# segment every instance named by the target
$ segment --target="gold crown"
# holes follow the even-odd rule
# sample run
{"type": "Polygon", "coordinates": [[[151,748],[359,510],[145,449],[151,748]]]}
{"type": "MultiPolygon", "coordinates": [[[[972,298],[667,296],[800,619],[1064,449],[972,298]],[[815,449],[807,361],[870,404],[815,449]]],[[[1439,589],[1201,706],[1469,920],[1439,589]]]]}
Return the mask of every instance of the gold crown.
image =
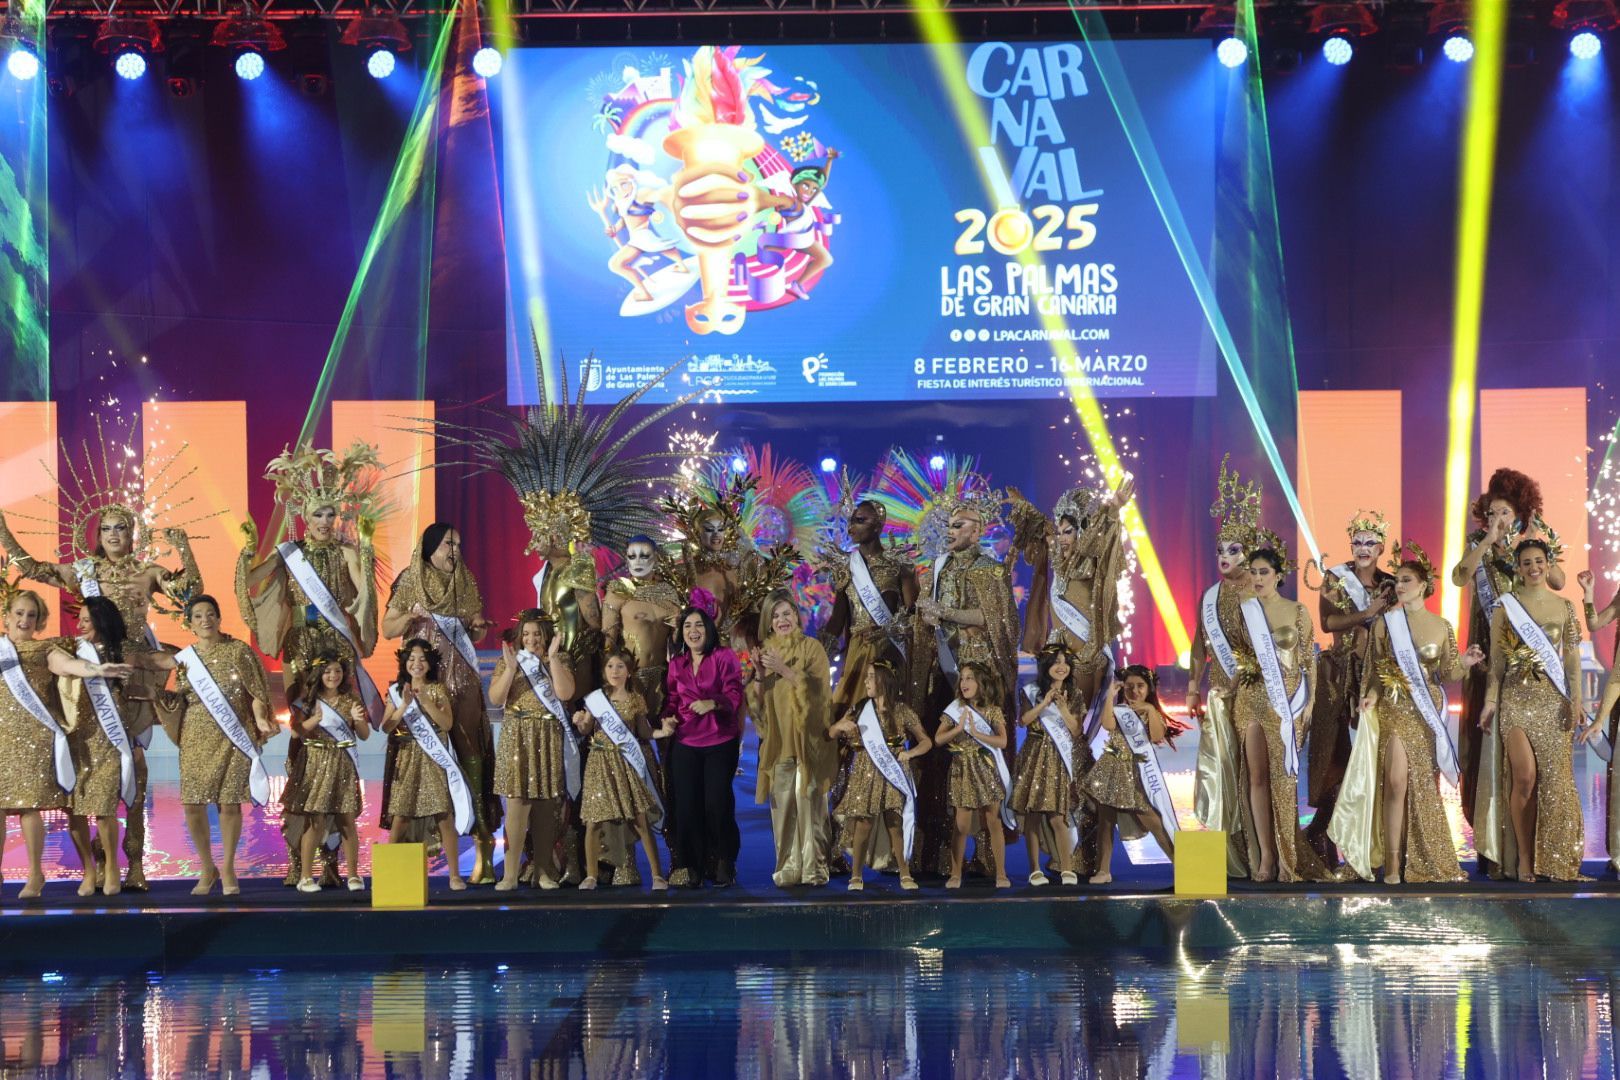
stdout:
{"type": "Polygon", "coordinates": [[[1261,507],[1261,494],[1258,482],[1243,483],[1239,474],[1229,468],[1229,454],[1222,459],[1217,498],[1210,508],[1210,515],[1219,522],[1217,537],[1220,541],[1235,540],[1247,547],[1252,546],[1256,537],[1261,507]]]}
{"type": "Polygon", "coordinates": [[[1391,572],[1397,572],[1406,561],[1416,563],[1421,569],[1428,587],[1424,595],[1432,595],[1436,579],[1436,571],[1433,563],[1423,547],[1416,542],[1408,539],[1397,539],[1388,563],[1391,572]]]}
{"type": "Polygon", "coordinates": [[[555,540],[567,541],[571,549],[577,545],[588,545],[591,540],[591,518],[579,496],[573,491],[550,492],[544,491],[532,491],[522,495],[519,500],[524,512],[524,518],[531,534],[531,542],[524,551],[544,554],[555,540]]]}
{"type": "Polygon", "coordinates": [[[1069,517],[1078,525],[1090,516],[1102,498],[1102,493],[1085,486],[1078,486],[1068,490],[1061,495],[1054,508],[1054,520],[1069,517]]]}
{"type": "Polygon", "coordinates": [[[1389,525],[1383,514],[1378,511],[1364,511],[1358,510],[1347,526],[1347,535],[1351,540],[1359,533],[1368,533],[1376,535],[1381,543],[1386,542],[1389,525]]]}
{"type": "Polygon", "coordinates": [[[306,518],[316,510],[328,506],[334,508],[342,521],[351,523],[363,519],[374,520],[378,513],[378,491],[382,468],[376,448],[358,439],[342,454],[329,449],[317,449],[308,443],[286,449],[266,465],[265,478],[275,484],[275,501],[290,513],[306,518]]]}
{"type": "Polygon", "coordinates": [[[1270,528],[1264,527],[1257,527],[1253,533],[1253,542],[1250,552],[1268,548],[1276,552],[1282,563],[1281,574],[1286,575],[1292,572],[1295,566],[1290,557],[1282,537],[1270,528]]]}

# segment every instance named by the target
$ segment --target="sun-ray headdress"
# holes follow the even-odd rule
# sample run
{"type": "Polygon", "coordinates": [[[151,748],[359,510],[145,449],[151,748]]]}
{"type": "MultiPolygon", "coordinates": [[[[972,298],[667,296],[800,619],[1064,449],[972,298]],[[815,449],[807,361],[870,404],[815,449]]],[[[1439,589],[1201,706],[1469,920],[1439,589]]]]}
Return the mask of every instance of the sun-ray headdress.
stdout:
{"type": "Polygon", "coordinates": [[[288,514],[305,518],[318,509],[331,505],[336,511],[344,531],[373,527],[386,511],[380,488],[384,472],[375,447],[358,439],[342,453],[329,449],[318,449],[308,444],[286,449],[266,466],[265,478],[275,485],[275,500],[288,514]]]}
{"type": "Polygon", "coordinates": [[[1235,541],[1250,549],[1256,546],[1261,506],[1261,492],[1258,482],[1243,483],[1239,474],[1229,468],[1230,454],[1222,459],[1216,499],[1210,510],[1211,516],[1218,521],[1217,539],[1222,542],[1235,541]]]}
{"type": "Polygon", "coordinates": [[[560,364],[561,390],[555,399],[548,397],[538,339],[534,343],[540,404],[514,413],[485,407],[488,423],[470,424],[435,419],[432,429],[446,442],[468,449],[473,473],[496,472],[506,478],[518,496],[532,539],[524,552],[545,551],[557,540],[575,549],[594,544],[620,549],[635,535],[655,533],[659,520],[651,505],[653,490],[678,483],[679,476],[658,472],[659,463],[676,461],[686,455],[668,451],[629,454],[628,447],[641,433],[690,401],[690,394],[665,405],[619,432],[625,413],[680,366],[681,361],[660,372],[604,412],[585,405],[585,394],[599,362],[592,354],[583,361],[577,394],[571,402],[566,362],[560,364]]]}
{"type": "MultiPolygon", "coordinates": [[[[977,461],[944,454],[940,469],[898,447],[890,451],[876,471],[870,497],[886,508],[888,524],[901,527],[924,558],[931,560],[945,552],[948,546],[947,532],[951,516],[964,509],[982,518],[987,541],[993,526],[1004,525],[1002,507],[1007,499],[977,470],[977,461]]],[[[982,542],[980,547],[993,558],[988,543],[982,542]]]]}
{"type": "Polygon", "coordinates": [[[190,446],[186,442],[170,454],[148,453],[143,460],[129,443],[109,445],[101,417],[95,416],[96,445],[82,441],[76,458],[64,440],[59,448],[67,469],[60,474],[49,462],[40,461],[57,496],[40,495],[38,499],[49,508],[50,517],[19,512],[11,516],[45,527],[29,534],[48,537],[68,563],[94,556],[97,542],[88,530],[106,517],[119,516],[131,524],[131,553],[141,561],[152,561],[161,551],[156,523],[160,515],[170,520],[170,527],[185,528],[223,513],[223,508],[175,523],[172,519],[196,500],[190,495],[171,502],[176,492],[196,471],[195,467],[178,473],[177,465],[190,446]],[[65,517],[69,527],[69,542],[60,544],[60,523],[65,517]]]}

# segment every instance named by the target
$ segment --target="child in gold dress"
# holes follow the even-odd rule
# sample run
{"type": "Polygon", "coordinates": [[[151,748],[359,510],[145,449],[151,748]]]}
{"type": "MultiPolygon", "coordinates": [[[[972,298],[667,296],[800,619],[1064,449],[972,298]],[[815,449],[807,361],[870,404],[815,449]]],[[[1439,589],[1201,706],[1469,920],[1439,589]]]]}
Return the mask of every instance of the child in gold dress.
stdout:
{"type": "Polygon", "coordinates": [[[956,699],[943,716],[934,741],[948,750],[951,756],[946,798],[956,817],[951,849],[951,873],[944,886],[948,889],[960,888],[967,840],[982,826],[989,836],[997,889],[1011,886],[1005,872],[1005,839],[1000,818],[1010,785],[1004,781],[1005,763],[999,759],[1009,739],[1002,710],[989,702],[1000,700],[994,677],[987,666],[972,660],[960,666],[956,699]]]}

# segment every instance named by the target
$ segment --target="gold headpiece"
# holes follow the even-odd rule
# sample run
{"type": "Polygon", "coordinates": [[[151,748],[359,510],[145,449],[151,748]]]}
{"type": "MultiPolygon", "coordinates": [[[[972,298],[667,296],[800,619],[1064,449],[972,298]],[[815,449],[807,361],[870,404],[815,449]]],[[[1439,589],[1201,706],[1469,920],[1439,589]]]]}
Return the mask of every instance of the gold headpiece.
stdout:
{"type": "Polygon", "coordinates": [[[1392,573],[1398,572],[1402,565],[1407,562],[1417,563],[1423,573],[1426,583],[1425,597],[1433,594],[1437,581],[1435,567],[1423,547],[1414,541],[1406,539],[1397,539],[1387,565],[1392,573]]]}
{"type": "Polygon", "coordinates": [[[723,551],[735,552],[745,546],[753,546],[743,527],[743,507],[759,482],[754,475],[726,478],[718,488],[711,489],[704,484],[688,481],[678,494],[666,496],[659,500],[658,509],[667,516],[685,544],[700,552],[708,550],[703,541],[703,521],[717,517],[723,525],[723,551]]]}
{"type": "Polygon", "coordinates": [[[341,522],[352,525],[363,520],[374,524],[382,511],[379,490],[383,471],[376,447],[358,439],[342,454],[330,449],[318,449],[309,444],[286,448],[266,466],[265,478],[275,485],[275,501],[289,513],[306,519],[318,509],[329,506],[336,510],[341,522]]]}
{"type": "Polygon", "coordinates": [[[535,491],[519,496],[525,520],[531,534],[531,540],[524,553],[536,552],[544,554],[555,540],[562,539],[572,548],[578,545],[588,545],[591,540],[591,516],[576,493],[569,491],[556,492],[535,491]]]}
{"type": "Polygon", "coordinates": [[[1358,510],[1347,526],[1347,535],[1352,541],[1357,533],[1368,533],[1376,535],[1381,543],[1386,542],[1389,525],[1383,514],[1378,511],[1362,511],[1358,510]]]}
{"type": "Polygon", "coordinates": [[[1102,493],[1085,486],[1077,486],[1066,491],[1058,500],[1054,509],[1054,520],[1069,516],[1075,523],[1077,528],[1084,521],[1089,518],[1103,497],[1102,493]]]}
{"type": "Polygon", "coordinates": [[[1286,575],[1295,568],[1284,542],[1279,534],[1267,527],[1258,527],[1254,530],[1252,544],[1248,550],[1250,554],[1261,549],[1270,549],[1276,552],[1282,563],[1281,574],[1286,575]]]}
{"type": "Polygon", "coordinates": [[[11,577],[10,558],[0,553],[0,612],[9,612],[11,605],[19,594],[24,591],[19,582],[13,581],[11,577]]]}
{"type": "Polygon", "coordinates": [[[1242,483],[1239,474],[1228,467],[1230,454],[1222,459],[1217,498],[1210,508],[1210,515],[1219,522],[1217,539],[1221,541],[1236,541],[1248,549],[1255,546],[1261,506],[1261,494],[1258,482],[1242,483]]]}
{"type": "Polygon", "coordinates": [[[929,561],[948,550],[948,528],[951,517],[960,512],[971,513],[981,519],[987,533],[992,526],[1005,524],[1001,512],[1007,496],[990,486],[988,479],[977,470],[977,461],[948,454],[915,455],[895,447],[877,467],[869,497],[885,507],[888,525],[906,531],[908,541],[929,561]]]}

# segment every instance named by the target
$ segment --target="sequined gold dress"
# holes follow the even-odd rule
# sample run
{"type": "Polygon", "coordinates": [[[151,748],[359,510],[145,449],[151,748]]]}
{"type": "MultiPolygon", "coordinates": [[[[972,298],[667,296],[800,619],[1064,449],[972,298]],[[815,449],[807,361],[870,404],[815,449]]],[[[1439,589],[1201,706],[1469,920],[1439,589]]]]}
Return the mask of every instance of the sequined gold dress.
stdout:
{"type": "MultiPolygon", "coordinates": [[[[349,752],[350,743],[337,740],[323,728],[318,727],[313,734],[304,735],[304,757],[302,802],[304,812],[317,815],[334,814],[354,815],[361,810],[360,781],[349,752]]],[[[343,694],[327,702],[329,706],[350,724],[352,711],[360,702],[358,696],[343,694]]]]}
{"type": "MultiPolygon", "coordinates": [[[[0,811],[64,809],[69,806],[69,793],[59,786],[55,775],[53,734],[14,696],[5,682],[0,679],[0,811]]],[[[48,669],[48,654],[55,649],[72,656],[73,642],[64,638],[38,638],[14,642],[25,678],[58,723],[65,726],[55,677],[48,669]]]]}
{"type": "MultiPolygon", "coordinates": [[[[1491,662],[1492,681],[1499,687],[1500,701],[1496,718],[1504,741],[1514,729],[1525,733],[1536,761],[1536,825],[1533,867],[1536,875],[1558,881],[1582,880],[1580,869],[1584,846],[1584,819],[1573,773],[1573,729],[1568,718],[1569,704],[1543,670],[1539,658],[1520,638],[1500,607],[1492,625],[1491,662]]],[[[1560,598],[1566,613],[1563,621],[1538,624],[1569,667],[1570,653],[1579,650],[1580,632],[1573,604],[1560,598]]],[[[1499,781],[1503,792],[1511,790],[1508,754],[1503,754],[1499,781]]],[[[1578,682],[1571,689],[1578,694],[1578,682]]]]}
{"type": "MultiPolygon", "coordinates": [[[[57,679],[64,715],[73,718],[68,733],[76,775],[76,784],[70,800],[70,813],[90,817],[110,817],[116,813],[121,797],[121,760],[118,752],[103,730],[83,681],[76,678],[57,679]]],[[[125,703],[122,680],[107,680],[106,684],[123,718],[125,703]]],[[[98,655],[105,661],[105,652],[98,648],[98,655]]]]}
{"type": "MultiPolygon", "coordinates": [[[[654,808],[654,798],[617,745],[599,726],[592,734],[584,768],[579,819],[586,823],[632,821],[637,815],[648,813],[654,808]]],[[[651,730],[647,717],[646,704],[639,691],[628,689],[609,695],[609,700],[637,740],[650,771],[654,760],[650,746],[651,730]]]]}
{"type": "MultiPolygon", "coordinates": [[[[387,797],[386,813],[389,818],[436,818],[451,813],[452,807],[448,779],[443,771],[418,744],[403,723],[395,732],[390,744],[395,755],[393,776],[387,797]]],[[[450,709],[450,696],[442,683],[426,683],[419,693],[419,697],[446,710],[450,709]]],[[[425,707],[422,711],[440,742],[449,745],[444,733],[439,730],[425,707]]]]}
{"type": "MultiPolygon", "coordinates": [[[[502,797],[553,801],[567,796],[563,739],[569,737],[559,720],[541,702],[527,676],[519,669],[515,674],[505,705],[503,722],[497,745],[494,775],[494,791],[502,797]]],[[[494,680],[503,678],[507,663],[504,656],[495,665],[494,680]]]]}
{"type": "Polygon", "coordinates": [[[1110,732],[1103,754],[1090,771],[1086,781],[1086,794],[1097,804],[1130,813],[1146,813],[1154,811],[1142,788],[1137,762],[1122,732],[1116,729],[1110,732]]]}
{"type": "MultiPolygon", "coordinates": [[[[947,804],[954,809],[977,809],[999,806],[1006,798],[993,756],[1000,751],[984,747],[964,731],[945,746],[950,762],[947,792],[947,804]]],[[[995,732],[1005,731],[1004,716],[998,707],[986,705],[978,710],[995,732]]]]}
{"type": "MultiPolygon", "coordinates": [[[[1435,734],[1411,698],[1413,692],[1396,660],[1381,622],[1373,637],[1371,660],[1363,676],[1362,693],[1377,691],[1378,759],[1376,802],[1381,817],[1389,755],[1396,739],[1404,749],[1408,766],[1405,807],[1405,863],[1400,873],[1406,882],[1448,882],[1465,880],[1440,796],[1435,734]]],[[[1461,679],[1464,673],[1454,633],[1448,623],[1444,644],[1414,644],[1428,680],[1423,689],[1445,717],[1445,697],[1440,684],[1461,679]]]]}
{"type": "MultiPolygon", "coordinates": [[[[1259,849],[1249,820],[1246,781],[1241,765],[1242,734],[1233,712],[1236,678],[1229,677],[1210,647],[1207,667],[1209,682],[1204,718],[1201,723],[1195,786],[1195,817],[1205,828],[1227,832],[1227,873],[1234,877],[1246,877],[1258,865],[1259,849]]],[[[1241,602],[1248,593],[1225,579],[1217,585],[1215,618],[1221,629],[1235,651],[1244,636],[1241,602]]]]}
{"type": "MultiPolygon", "coordinates": [[[[889,784],[865,750],[858,733],[851,737],[855,749],[848,782],[843,796],[833,814],[838,820],[872,818],[886,811],[898,813],[904,808],[905,796],[889,784]]],[[[889,708],[886,716],[879,712],[879,722],[887,744],[896,757],[906,749],[908,731],[917,725],[915,713],[907,706],[897,703],[889,708]]],[[[911,761],[902,761],[900,766],[911,776],[911,761]]],[[[862,702],[857,705],[857,710],[865,706],[862,702]]]]}
{"type": "Polygon", "coordinates": [[[1009,804],[1015,814],[1069,814],[1076,806],[1077,782],[1089,767],[1089,752],[1076,731],[1071,731],[1073,779],[1065,769],[1056,744],[1038,718],[1024,729],[1024,740],[1016,759],[1009,804]]]}
{"type": "MultiPolygon", "coordinates": [[[[1271,706],[1247,628],[1240,615],[1240,635],[1233,642],[1238,658],[1237,688],[1231,708],[1236,731],[1245,825],[1253,830],[1251,810],[1247,797],[1250,765],[1245,752],[1245,735],[1250,724],[1257,725],[1266,742],[1272,829],[1277,855],[1277,882],[1328,881],[1332,876],[1307,842],[1299,825],[1297,778],[1286,771],[1280,719],[1271,706]]],[[[1304,606],[1295,602],[1292,621],[1270,627],[1283,676],[1285,692],[1291,697],[1314,665],[1313,624],[1304,606]]],[[[1308,714],[1295,720],[1296,751],[1303,744],[1308,714]]]]}
{"type": "MultiPolygon", "coordinates": [[[[233,745],[192,689],[184,665],[179,670],[177,687],[183,700],[180,736],[181,803],[188,805],[233,805],[249,801],[250,760],[233,745]]],[[[214,643],[197,642],[194,649],[225,696],[245,730],[256,743],[260,740],[251,705],[256,700],[271,708],[265,670],[251,647],[239,639],[224,637],[214,643]]]]}

